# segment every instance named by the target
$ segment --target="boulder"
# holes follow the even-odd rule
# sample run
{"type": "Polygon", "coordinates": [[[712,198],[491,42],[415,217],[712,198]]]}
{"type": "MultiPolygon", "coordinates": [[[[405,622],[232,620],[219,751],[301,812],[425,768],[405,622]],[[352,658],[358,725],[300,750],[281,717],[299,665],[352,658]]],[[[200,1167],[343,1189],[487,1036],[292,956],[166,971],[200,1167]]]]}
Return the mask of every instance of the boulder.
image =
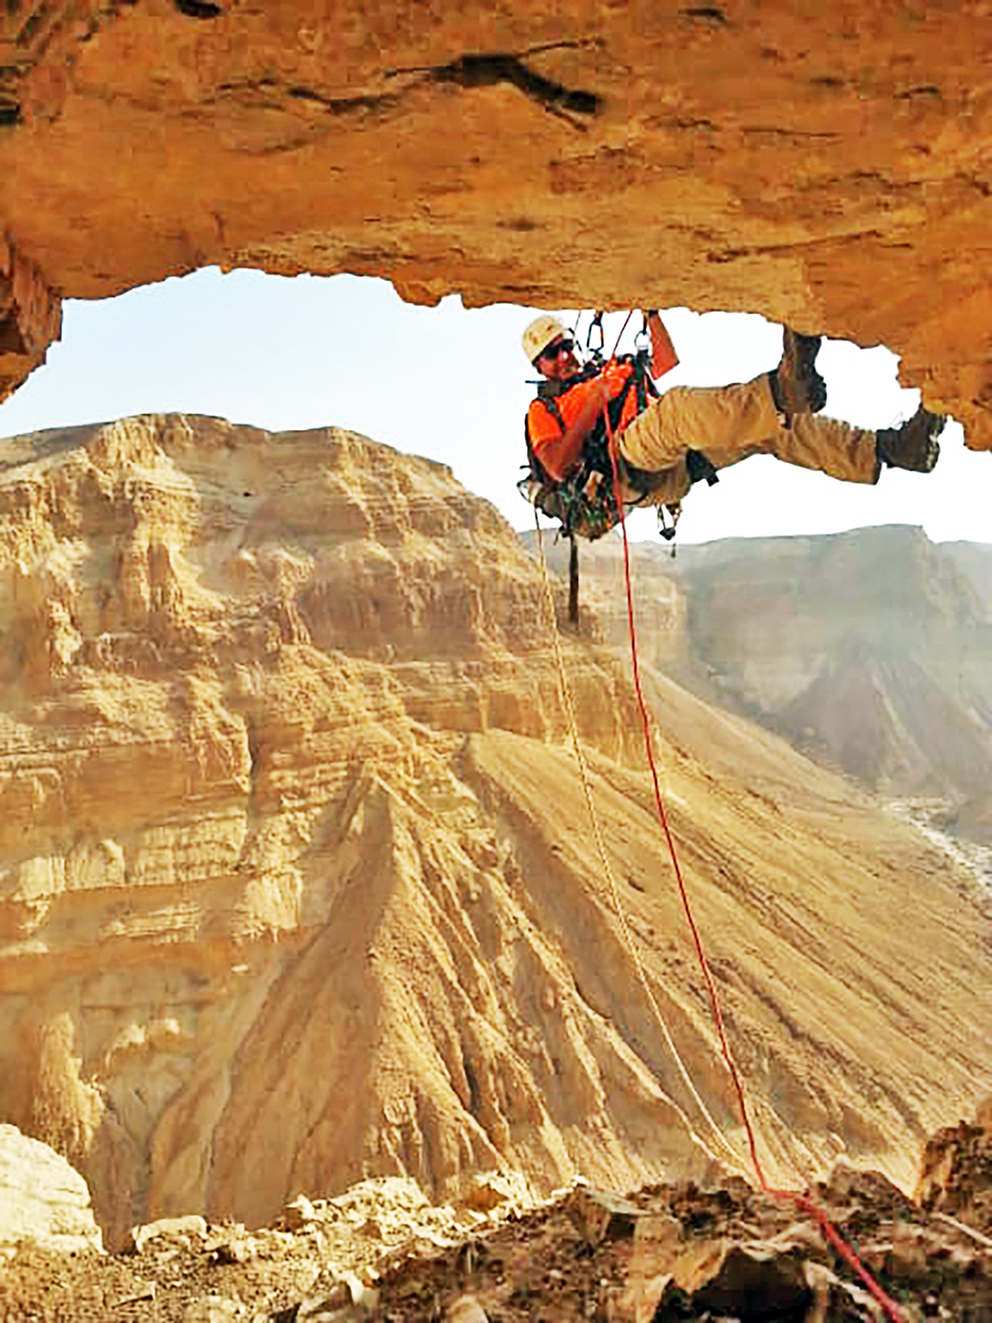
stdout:
{"type": "Polygon", "coordinates": [[[31,1243],[45,1249],[102,1251],[102,1237],[93,1215],[89,1190],[85,1180],[66,1160],[45,1144],[23,1134],[14,1125],[2,1124],[0,1128],[0,1244],[31,1243]]]}
{"type": "Polygon", "coordinates": [[[129,1247],[139,1254],[150,1241],[161,1237],[177,1240],[188,1247],[194,1238],[201,1240],[205,1238],[207,1233],[207,1224],[202,1216],[195,1214],[159,1219],[153,1222],[134,1227],[130,1234],[129,1247]]]}

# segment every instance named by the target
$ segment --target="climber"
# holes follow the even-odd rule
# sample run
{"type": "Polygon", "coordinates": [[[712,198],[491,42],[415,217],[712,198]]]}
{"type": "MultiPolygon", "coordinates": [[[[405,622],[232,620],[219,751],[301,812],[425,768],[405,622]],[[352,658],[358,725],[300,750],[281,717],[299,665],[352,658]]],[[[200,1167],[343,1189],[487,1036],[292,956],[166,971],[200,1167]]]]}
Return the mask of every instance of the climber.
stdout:
{"type": "MultiPolygon", "coordinates": [[[[523,333],[523,350],[543,379],[525,420],[531,474],[519,486],[542,511],[561,519],[566,531],[594,539],[617,522],[612,467],[605,445],[603,411],[609,401],[611,427],[616,437],[621,496],[625,505],[662,505],[674,511],[695,480],[715,481],[717,471],[752,455],[764,454],[847,481],[874,484],[883,465],[920,472],[932,471],[939,455],[938,436],[946,420],[922,408],[900,427],[872,431],[817,414],[826,404],[826,384],[814,365],[822,339],[785,330],[782,360],[776,368],[746,383],[712,388],[676,386],[660,396],[650,379],[636,390],[638,355],[581,366],[573,337],[557,318],[544,314],[531,321],[523,333]]],[[[679,362],[661,318],[652,311],[645,320],[651,343],[650,375],[660,377],[679,362]]]]}

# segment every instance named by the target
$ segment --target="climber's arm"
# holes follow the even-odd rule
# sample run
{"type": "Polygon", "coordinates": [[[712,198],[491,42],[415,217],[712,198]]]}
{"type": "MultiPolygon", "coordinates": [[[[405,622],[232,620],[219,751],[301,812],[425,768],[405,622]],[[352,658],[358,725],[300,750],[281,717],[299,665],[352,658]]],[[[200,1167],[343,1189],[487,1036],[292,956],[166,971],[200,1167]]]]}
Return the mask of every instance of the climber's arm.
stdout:
{"type": "Polygon", "coordinates": [[[609,397],[606,383],[598,376],[588,383],[584,390],[585,397],[575,418],[557,438],[548,440],[538,446],[538,454],[541,462],[549,475],[557,481],[562,481],[581,459],[584,442],[603,410],[609,397]]]}

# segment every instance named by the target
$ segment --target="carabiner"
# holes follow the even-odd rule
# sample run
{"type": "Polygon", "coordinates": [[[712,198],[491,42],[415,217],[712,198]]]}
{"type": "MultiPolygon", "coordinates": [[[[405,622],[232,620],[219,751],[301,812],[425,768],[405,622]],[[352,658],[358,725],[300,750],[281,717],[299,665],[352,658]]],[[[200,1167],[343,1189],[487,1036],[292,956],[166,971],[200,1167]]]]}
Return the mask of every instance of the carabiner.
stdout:
{"type": "Polygon", "coordinates": [[[605,344],[605,335],[603,325],[604,311],[595,311],[587,334],[586,345],[587,351],[595,357],[601,358],[605,344]]]}
{"type": "Polygon", "coordinates": [[[651,340],[649,330],[647,313],[642,313],[643,320],[642,325],[635,335],[634,342],[634,348],[635,352],[651,349],[651,340]]]}
{"type": "MultiPolygon", "coordinates": [[[[677,524],[681,515],[681,502],[673,502],[666,505],[657,505],[658,532],[664,540],[672,542],[676,535],[677,524]],[[669,525],[666,520],[666,511],[671,520],[669,525]]],[[[675,550],[673,544],[672,553],[674,559],[675,550]]]]}

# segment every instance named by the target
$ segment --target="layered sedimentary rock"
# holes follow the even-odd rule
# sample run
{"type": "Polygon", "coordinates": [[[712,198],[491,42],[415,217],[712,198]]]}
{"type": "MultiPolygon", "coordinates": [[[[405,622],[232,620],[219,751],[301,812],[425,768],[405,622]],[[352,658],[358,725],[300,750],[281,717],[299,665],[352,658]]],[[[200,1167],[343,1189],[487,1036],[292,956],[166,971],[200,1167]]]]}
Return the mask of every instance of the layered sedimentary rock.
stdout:
{"type": "MultiPolygon", "coordinates": [[[[0,858],[0,1118],[53,1145],[83,1170],[112,1244],[134,1223],[192,1212],[264,1223],[294,1194],[329,1195],[370,1174],[409,1174],[437,1193],[454,1191],[472,1170],[515,1167],[542,1191],[581,1173],[611,1186],[735,1165],[741,1129],[636,751],[637,719],[625,681],[607,651],[579,638],[565,639],[565,656],[612,871],[646,977],[699,1094],[693,1099],[646,998],[595,841],[559,695],[557,662],[540,572],[503,520],[440,467],[336,430],[276,435],[215,420],[170,415],[15,438],[0,450],[0,858]]],[[[667,686],[657,709],[670,812],[771,1172],[789,1177],[793,1159],[817,1169],[842,1152],[912,1181],[918,1141],[953,1109],[968,1111],[992,1079],[985,1020],[988,921],[952,869],[917,836],[770,737],[667,686]]]]}
{"type": "Polygon", "coordinates": [[[740,0],[713,6],[557,2],[474,6],[290,0],[273,8],[229,0],[82,0],[10,5],[0,21],[0,229],[55,296],[98,297],[210,263],[282,272],[367,273],[389,277],[404,297],[427,303],[456,290],[471,304],[499,300],[547,306],[671,305],[746,310],[864,344],[884,342],[903,356],[903,378],[965,423],[969,445],[990,446],[992,304],[984,273],[991,209],[987,152],[992,112],[985,74],[992,51],[992,21],[983,0],[938,4],[842,0],[829,6],[740,0]]]}

